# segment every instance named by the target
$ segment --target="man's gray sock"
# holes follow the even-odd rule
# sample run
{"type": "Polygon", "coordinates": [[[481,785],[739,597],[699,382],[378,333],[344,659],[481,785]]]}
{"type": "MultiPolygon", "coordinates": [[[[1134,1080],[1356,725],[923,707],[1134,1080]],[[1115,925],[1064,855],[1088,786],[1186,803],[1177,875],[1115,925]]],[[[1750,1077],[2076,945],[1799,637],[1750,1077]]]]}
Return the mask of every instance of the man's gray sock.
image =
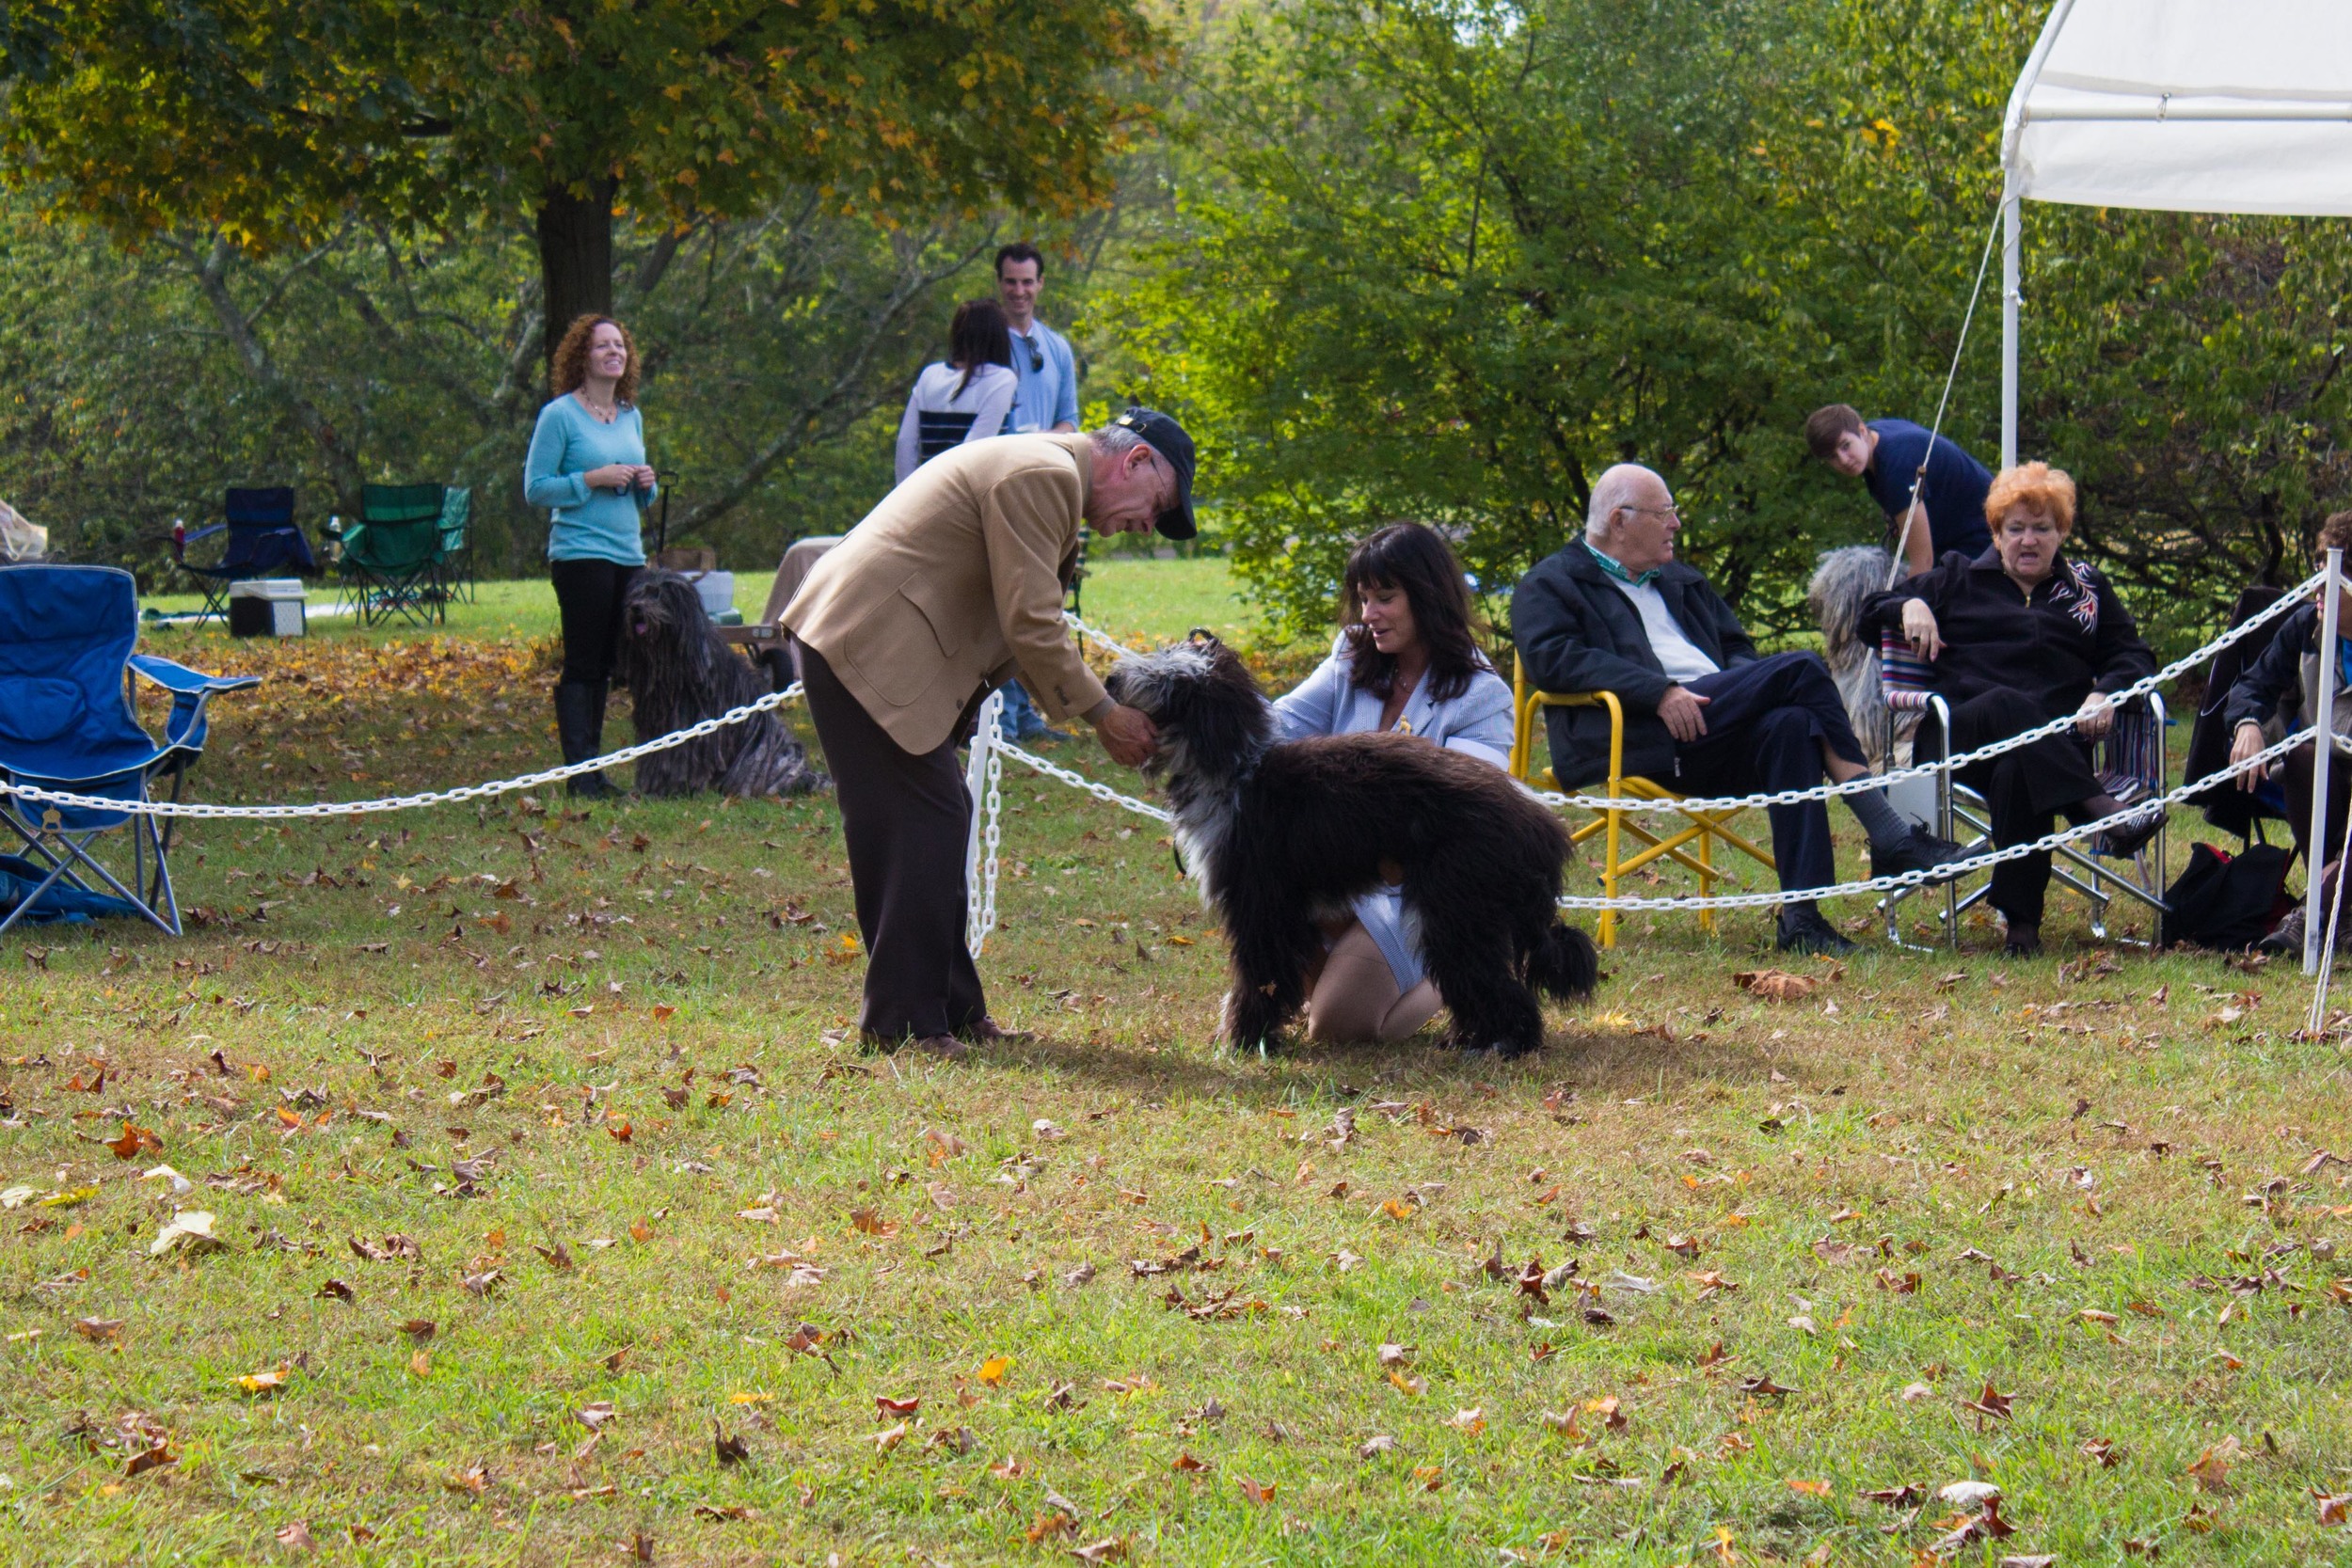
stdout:
{"type": "Polygon", "coordinates": [[[1869,844],[1875,848],[1889,847],[1903,841],[1909,834],[1911,825],[1890,806],[1883,789],[1870,789],[1846,795],[1843,799],[1864,830],[1869,844]]]}

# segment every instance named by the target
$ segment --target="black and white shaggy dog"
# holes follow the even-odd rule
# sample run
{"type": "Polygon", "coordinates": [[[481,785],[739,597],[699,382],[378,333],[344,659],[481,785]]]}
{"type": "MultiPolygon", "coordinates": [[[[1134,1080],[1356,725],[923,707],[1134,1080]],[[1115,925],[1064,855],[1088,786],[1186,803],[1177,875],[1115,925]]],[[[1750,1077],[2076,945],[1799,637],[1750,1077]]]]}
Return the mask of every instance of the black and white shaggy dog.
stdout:
{"type": "Polygon", "coordinates": [[[1159,730],[1159,749],[1143,772],[1168,789],[1180,852],[1229,937],[1232,980],[1225,1017],[1232,1040],[1241,1047],[1269,1044],[1303,1007],[1307,966],[1322,952],[1317,926],[1385,879],[1401,882],[1405,903],[1418,915],[1426,971],[1452,1014],[1447,1044],[1516,1055],[1540,1047],[1543,1025],[1535,990],[1566,1000],[1589,995],[1597,978],[1596,951],[1585,934],[1562,923],[1555,903],[1570,845],[1562,821],[1493,766],[1405,735],[1360,733],[1275,743],[1273,710],[1238,656],[1204,633],[1183,643],[1120,660],[1107,681],[1114,698],[1149,715],[1159,730]]]}
{"type": "MultiPolygon", "coordinates": [[[[632,692],[635,730],[640,742],[664,736],[755,701],[771,689],[767,677],[720,639],[692,583],[674,571],[651,570],[639,573],[625,599],[617,672],[632,692]]],[[[635,765],[636,788],[646,796],[679,796],[712,789],[736,797],[799,794],[826,787],[829,781],[772,710],[641,760],[635,765]]]]}

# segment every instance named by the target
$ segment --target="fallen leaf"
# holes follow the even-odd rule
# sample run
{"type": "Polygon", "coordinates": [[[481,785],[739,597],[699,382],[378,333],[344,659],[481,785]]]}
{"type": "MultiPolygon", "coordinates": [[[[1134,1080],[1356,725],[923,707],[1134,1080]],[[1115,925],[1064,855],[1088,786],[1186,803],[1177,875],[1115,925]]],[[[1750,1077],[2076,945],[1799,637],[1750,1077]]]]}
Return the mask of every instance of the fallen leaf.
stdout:
{"type": "Polygon", "coordinates": [[[1779,1002],[1799,1000],[1810,994],[1820,982],[1815,978],[1792,974],[1775,969],[1736,973],[1733,976],[1735,986],[1765,1000],[1779,1002]]]}
{"type": "Polygon", "coordinates": [[[276,1533],[276,1539],[290,1549],[299,1551],[310,1551],[315,1549],[315,1541],[307,1521],[296,1519],[280,1528],[276,1533]]]}
{"type": "Polygon", "coordinates": [[[239,1377],[235,1380],[238,1387],[247,1395],[257,1395],[282,1388],[290,1378],[293,1369],[290,1364],[282,1363],[277,1367],[239,1377]]]}
{"type": "Polygon", "coordinates": [[[193,1254],[223,1249],[227,1244],[214,1235],[215,1214],[205,1211],[184,1211],[176,1214],[162,1228],[149,1248],[151,1256],[159,1256],[176,1246],[183,1246],[193,1254]]]}
{"type": "Polygon", "coordinates": [[[1263,1484],[1246,1478],[1236,1478],[1238,1486],[1244,1497],[1253,1504],[1263,1505],[1272,1501],[1278,1490],[1276,1486],[1263,1484]]]}
{"type": "Polygon", "coordinates": [[[723,1466],[748,1463],[750,1452],[747,1442],[739,1435],[728,1435],[715,1419],[712,1424],[714,1451],[719,1464],[723,1466]]]}
{"type": "Polygon", "coordinates": [[[118,1338],[125,1321],[87,1317],[73,1321],[72,1326],[74,1333],[93,1342],[104,1342],[118,1338]]]}

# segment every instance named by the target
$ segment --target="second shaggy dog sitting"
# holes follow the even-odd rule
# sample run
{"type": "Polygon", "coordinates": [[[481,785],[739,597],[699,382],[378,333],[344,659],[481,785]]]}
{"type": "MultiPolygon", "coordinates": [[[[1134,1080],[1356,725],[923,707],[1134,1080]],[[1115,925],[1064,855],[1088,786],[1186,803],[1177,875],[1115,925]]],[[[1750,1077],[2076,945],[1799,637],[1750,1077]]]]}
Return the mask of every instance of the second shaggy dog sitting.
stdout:
{"type": "MultiPolygon", "coordinates": [[[[638,574],[624,601],[617,671],[632,693],[635,729],[640,742],[657,738],[755,701],[771,689],[763,674],[719,638],[691,582],[676,573],[651,569],[638,574]]],[[[770,711],[642,759],[635,765],[636,788],[646,796],[675,796],[713,789],[736,797],[799,794],[823,788],[830,783],[776,713],[770,711]]]]}
{"type": "Polygon", "coordinates": [[[1143,771],[1167,786],[1184,861],[1224,924],[1232,965],[1225,1024],[1235,1045],[1269,1045],[1304,1006],[1306,971],[1321,950],[1316,920],[1338,913],[1383,880],[1399,882],[1431,977],[1451,1013],[1448,1044],[1516,1055],[1540,1047],[1543,1026],[1536,990],[1568,1001],[1589,995],[1597,980],[1597,957],[1588,937],[1561,922],[1555,902],[1570,846],[1562,821],[1493,766],[1401,734],[1354,733],[1274,744],[1271,708],[1237,654],[1201,632],[1185,643],[1122,660],[1106,682],[1112,697],[1147,714],[1160,731],[1160,751],[1143,771]]]}

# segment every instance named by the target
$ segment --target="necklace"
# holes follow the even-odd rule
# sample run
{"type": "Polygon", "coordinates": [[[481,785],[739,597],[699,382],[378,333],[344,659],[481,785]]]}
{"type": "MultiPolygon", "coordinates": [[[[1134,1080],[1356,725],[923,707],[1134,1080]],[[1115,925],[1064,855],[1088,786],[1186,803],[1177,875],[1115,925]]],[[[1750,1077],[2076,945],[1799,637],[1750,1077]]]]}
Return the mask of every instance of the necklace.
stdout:
{"type": "Polygon", "coordinates": [[[600,405],[589,397],[583,387],[579,394],[580,400],[595,419],[600,422],[611,423],[617,416],[617,402],[610,405],[600,405]]]}

